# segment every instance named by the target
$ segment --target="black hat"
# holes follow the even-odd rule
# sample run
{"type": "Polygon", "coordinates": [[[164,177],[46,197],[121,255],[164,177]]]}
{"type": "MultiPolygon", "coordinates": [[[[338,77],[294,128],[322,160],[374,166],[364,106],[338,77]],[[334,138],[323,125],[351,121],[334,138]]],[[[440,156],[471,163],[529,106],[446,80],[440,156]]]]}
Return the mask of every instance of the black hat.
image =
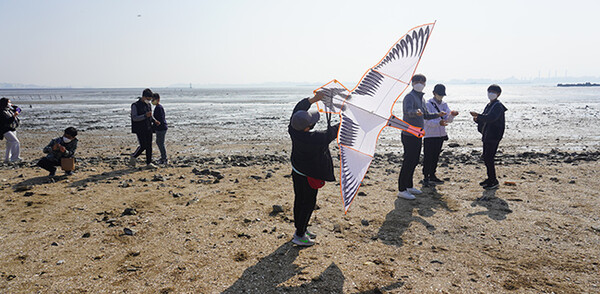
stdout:
{"type": "Polygon", "coordinates": [[[444,85],[442,84],[438,84],[436,85],[435,86],[433,92],[437,94],[442,96],[446,96],[446,89],[444,85]]]}

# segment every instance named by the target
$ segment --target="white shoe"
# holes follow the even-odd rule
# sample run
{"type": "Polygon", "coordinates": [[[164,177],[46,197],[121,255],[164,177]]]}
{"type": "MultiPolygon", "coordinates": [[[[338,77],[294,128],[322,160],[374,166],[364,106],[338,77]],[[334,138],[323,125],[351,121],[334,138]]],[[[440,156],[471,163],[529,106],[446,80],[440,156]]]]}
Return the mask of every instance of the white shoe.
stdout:
{"type": "Polygon", "coordinates": [[[422,194],[422,191],[418,189],[411,187],[412,188],[407,188],[407,191],[414,195],[417,195],[422,194]]]}
{"type": "Polygon", "coordinates": [[[417,198],[407,190],[404,191],[402,191],[398,192],[397,196],[401,198],[402,198],[409,200],[413,200],[417,198]]]}
{"type": "Polygon", "coordinates": [[[156,169],[159,167],[157,166],[156,165],[152,163],[148,163],[146,166],[146,169],[156,169]]]}

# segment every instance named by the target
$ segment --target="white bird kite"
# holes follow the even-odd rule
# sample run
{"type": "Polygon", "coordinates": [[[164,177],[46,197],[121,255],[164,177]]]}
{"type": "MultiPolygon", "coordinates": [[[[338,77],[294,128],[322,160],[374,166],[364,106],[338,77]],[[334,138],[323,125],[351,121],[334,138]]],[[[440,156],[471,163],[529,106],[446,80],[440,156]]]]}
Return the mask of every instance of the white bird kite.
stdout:
{"type": "Polygon", "coordinates": [[[340,188],[344,204],[344,211],[347,212],[357,192],[373,158],[378,138],[383,129],[387,126],[397,128],[419,137],[424,137],[424,131],[405,122],[392,114],[392,110],[396,102],[408,87],[425,48],[435,23],[430,23],[413,28],[391,47],[384,57],[364,74],[361,80],[353,90],[349,90],[335,79],[314,91],[324,91],[326,97],[317,104],[320,112],[340,114],[340,125],[337,142],[340,150],[340,159],[341,163],[340,174],[341,183],[340,188]]]}

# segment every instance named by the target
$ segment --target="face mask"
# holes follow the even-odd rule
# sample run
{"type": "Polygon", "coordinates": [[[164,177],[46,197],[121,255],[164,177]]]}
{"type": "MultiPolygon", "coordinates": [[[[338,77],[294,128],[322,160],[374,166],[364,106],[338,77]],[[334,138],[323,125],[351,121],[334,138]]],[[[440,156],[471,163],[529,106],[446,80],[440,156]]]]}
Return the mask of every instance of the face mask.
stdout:
{"type": "Polygon", "coordinates": [[[413,85],[413,89],[418,92],[422,92],[424,90],[425,86],[426,85],[421,83],[417,83],[413,85]]]}
{"type": "Polygon", "coordinates": [[[490,92],[488,92],[488,98],[490,101],[495,100],[498,96],[498,94],[490,92]]]}
{"type": "Polygon", "coordinates": [[[62,138],[64,143],[68,143],[71,142],[71,139],[68,138],[63,136],[63,138],[62,138]]]}
{"type": "Polygon", "coordinates": [[[150,104],[151,102],[151,100],[145,100],[145,103],[150,104]]]}
{"type": "Polygon", "coordinates": [[[158,101],[154,100],[153,102],[152,100],[152,105],[156,105],[154,106],[158,105],[158,101]]]}

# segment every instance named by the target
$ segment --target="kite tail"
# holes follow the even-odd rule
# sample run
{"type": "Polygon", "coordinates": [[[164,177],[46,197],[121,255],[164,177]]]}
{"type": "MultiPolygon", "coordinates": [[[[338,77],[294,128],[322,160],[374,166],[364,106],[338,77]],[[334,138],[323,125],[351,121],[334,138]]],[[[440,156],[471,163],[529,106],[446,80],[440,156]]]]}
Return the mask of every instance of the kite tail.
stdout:
{"type": "Polygon", "coordinates": [[[425,134],[424,130],[422,128],[411,125],[393,115],[392,116],[388,121],[387,127],[388,126],[393,127],[407,132],[419,138],[422,138],[425,134]]]}

